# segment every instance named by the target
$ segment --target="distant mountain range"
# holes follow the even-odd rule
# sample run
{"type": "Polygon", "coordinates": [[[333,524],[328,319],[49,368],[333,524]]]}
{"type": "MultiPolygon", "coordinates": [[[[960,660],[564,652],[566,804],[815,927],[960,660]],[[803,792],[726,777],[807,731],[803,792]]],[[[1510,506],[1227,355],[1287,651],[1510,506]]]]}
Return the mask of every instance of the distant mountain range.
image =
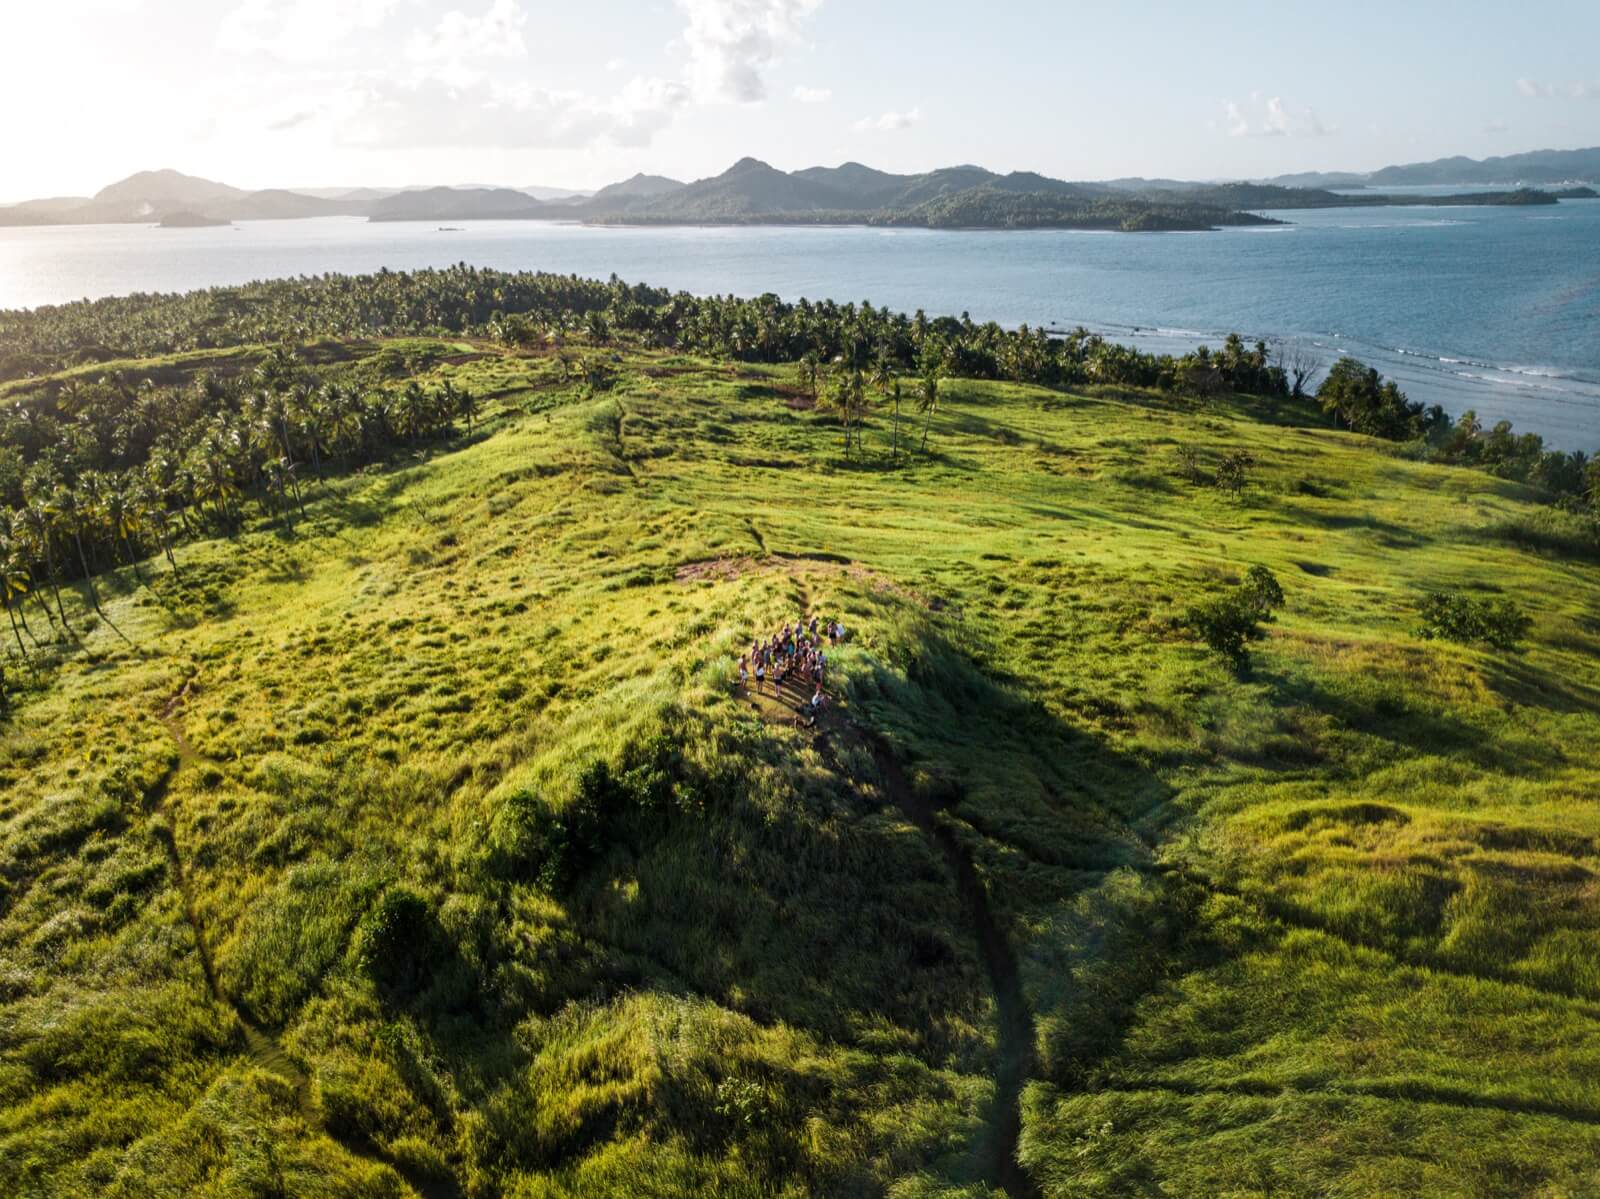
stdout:
{"type": "Polygon", "coordinates": [[[721,174],[689,183],[643,174],[589,193],[545,186],[269,189],[250,191],[168,170],[137,173],[89,197],[56,197],[0,207],[0,225],[135,223],[189,225],[346,215],[379,221],[578,220],[601,223],[863,223],[936,227],[1164,229],[1201,229],[1263,221],[1250,211],[1395,203],[1549,203],[1586,194],[1582,189],[1555,193],[1529,189],[1600,178],[1600,148],[1566,151],[1541,151],[1479,161],[1458,157],[1361,173],[1305,173],[1250,183],[1200,183],[1166,179],[1121,179],[1103,182],[1069,182],[1030,172],[1000,174],[969,164],[917,174],[892,174],[857,163],[784,172],[754,158],[744,158],[721,174]],[[1504,195],[1439,197],[1385,196],[1369,189],[1424,185],[1504,185],[1504,195]],[[1357,195],[1334,195],[1333,188],[1355,190],[1357,195]]]}
{"type": "Polygon", "coordinates": [[[135,223],[157,224],[172,216],[203,216],[211,224],[242,220],[291,219],[336,215],[372,216],[392,201],[414,196],[417,207],[445,208],[440,194],[466,197],[450,216],[460,220],[473,217],[474,198],[485,190],[516,199],[501,201],[498,207],[513,215],[524,215],[529,206],[567,204],[585,199],[590,193],[538,185],[525,189],[410,187],[398,189],[350,188],[269,189],[250,191],[169,170],[139,172],[88,197],[60,197],[30,201],[0,208],[0,225],[135,223]]]}
{"type": "Polygon", "coordinates": [[[1542,150],[1477,160],[1460,156],[1419,163],[1389,166],[1370,173],[1306,173],[1275,178],[1264,182],[1294,187],[1344,188],[1368,186],[1490,186],[1521,187],[1600,182],[1600,148],[1568,150],[1542,150]]]}

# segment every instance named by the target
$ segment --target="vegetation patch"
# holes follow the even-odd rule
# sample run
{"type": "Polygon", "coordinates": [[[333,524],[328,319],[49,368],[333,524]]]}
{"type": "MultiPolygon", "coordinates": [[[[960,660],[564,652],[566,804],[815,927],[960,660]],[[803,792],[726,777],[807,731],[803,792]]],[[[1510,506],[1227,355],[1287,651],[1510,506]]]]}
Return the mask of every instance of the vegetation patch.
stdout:
{"type": "Polygon", "coordinates": [[[1318,405],[1267,348],[1237,342],[1174,360],[1103,342],[848,305],[693,299],[632,285],[457,269],[361,280],[328,277],[6,315],[0,358],[41,373],[10,383],[0,429],[7,615],[0,758],[0,1194],[721,1195],[1584,1194],[1600,1150],[1599,998],[1600,596],[1581,541],[1592,509],[1584,464],[1504,431],[1439,420],[1354,366],[1318,405]],[[846,629],[827,643],[821,716],[738,678],[753,641],[816,615],[846,629]]]}

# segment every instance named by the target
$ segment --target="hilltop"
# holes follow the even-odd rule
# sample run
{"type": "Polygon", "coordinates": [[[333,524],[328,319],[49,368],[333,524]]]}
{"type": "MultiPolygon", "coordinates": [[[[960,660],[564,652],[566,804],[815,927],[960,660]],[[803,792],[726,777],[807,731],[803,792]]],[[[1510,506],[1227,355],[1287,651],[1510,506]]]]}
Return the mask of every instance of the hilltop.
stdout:
{"type": "MultiPolygon", "coordinates": [[[[1552,508],[1563,462],[1466,422],[1412,443],[1337,429],[1252,347],[1157,360],[1101,343],[842,305],[698,300],[635,285],[455,270],[297,280],[13,314],[0,334],[0,495],[31,508],[40,457],[67,438],[76,464],[41,501],[54,567],[12,522],[38,586],[13,598],[0,762],[0,1192],[24,1194],[1051,1196],[1584,1193],[1600,1150],[1600,924],[1591,898],[1600,864],[1600,540],[1574,507],[1552,508]],[[846,626],[828,661],[830,705],[812,728],[794,695],[738,688],[737,660],[756,639],[813,614],[846,626]],[[1199,632],[1234,614],[1259,622],[1242,663],[1210,648],[1199,632]]],[[[1428,414],[1360,408],[1361,380],[1345,369],[1325,395],[1346,426],[1428,414]]]]}

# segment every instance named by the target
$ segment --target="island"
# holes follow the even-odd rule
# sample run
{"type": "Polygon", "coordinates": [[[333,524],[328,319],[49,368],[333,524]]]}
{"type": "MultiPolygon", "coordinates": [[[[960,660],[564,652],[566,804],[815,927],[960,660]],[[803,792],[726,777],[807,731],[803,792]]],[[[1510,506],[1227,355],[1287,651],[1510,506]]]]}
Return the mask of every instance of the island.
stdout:
{"type": "MultiPolygon", "coordinates": [[[[458,222],[490,220],[581,222],[600,225],[682,226],[759,225],[870,225],[957,230],[1073,229],[1123,232],[1190,231],[1285,223],[1267,213],[1322,208],[1372,207],[1543,206],[1597,197],[1582,181],[1600,164],[1600,150],[1571,153],[1547,163],[1515,162],[1525,173],[1490,190],[1437,195],[1385,192],[1382,185],[1409,186],[1417,181],[1411,173],[1383,171],[1368,175],[1302,174],[1261,181],[1202,182],[1136,178],[1073,182],[1032,171],[995,172],[969,163],[902,175],[854,162],[787,171],[748,156],[719,174],[689,182],[641,173],[588,194],[556,193],[541,187],[435,186],[391,190],[361,188],[305,194],[282,189],[249,191],[168,170],[141,172],[87,197],[54,197],[0,207],[0,226],[158,222],[164,228],[195,228],[253,220],[359,215],[375,222],[425,223],[454,232],[458,222]]],[[[1458,164],[1460,187],[1479,185],[1465,165],[1458,164]]]]}

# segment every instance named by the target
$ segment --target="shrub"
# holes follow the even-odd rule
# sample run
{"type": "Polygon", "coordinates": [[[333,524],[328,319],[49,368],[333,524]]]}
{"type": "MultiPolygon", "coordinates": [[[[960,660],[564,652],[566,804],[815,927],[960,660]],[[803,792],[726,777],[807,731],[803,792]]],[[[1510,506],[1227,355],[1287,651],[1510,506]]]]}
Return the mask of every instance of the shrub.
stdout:
{"type": "Polygon", "coordinates": [[[1272,620],[1273,611],[1283,603],[1283,592],[1274,575],[1266,567],[1252,566],[1242,583],[1220,596],[1189,608],[1184,614],[1183,622],[1212,649],[1225,657],[1239,670],[1248,669],[1248,643],[1265,636],[1260,622],[1272,620]]]}
{"type": "Polygon", "coordinates": [[[1181,444],[1176,447],[1177,468],[1181,476],[1191,483],[1200,484],[1206,480],[1200,465],[1199,451],[1191,444],[1181,444]]]}
{"type": "Polygon", "coordinates": [[[423,983],[438,948],[437,925],[428,900],[407,886],[389,887],[362,919],[354,940],[354,955],[358,966],[379,985],[401,994],[413,993],[423,983]]]}
{"type": "Polygon", "coordinates": [[[1421,623],[1418,633],[1423,639],[1443,639],[1465,644],[1481,643],[1503,650],[1516,650],[1520,641],[1532,627],[1532,620],[1520,606],[1510,599],[1481,600],[1455,593],[1430,593],[1424,598],[1421,608],[1421,623]]]}
{"type": "Polygon", "coordinates": [[[1217,487],[1235,497],[1239,496],[1248,482],[1248,470],[1254,466],[1254,459],[1247,451],[1235,450],[1224,455],[1218,464],[1215,483],[1217,487]]]}
{"type": "Polygon", "coordinates": [[[1284,603],[1284,595],[1280,585],[1270,570],[1260,565],[1255,565],[1250,568],[1240,588],[1241,595],[1256,611],[1261,619],[1269,619],[1272,612],[1284,603]]]}
{"type": "Polygon", "coordinates": [[[511,795],[495,816],[490,835],[493,870],[504,879],[530,879],[550,894],[562,894],[619,839],[640,841],[658,833],[677,815],[698,813],[703,805],[700,789],[685,779],[680,750],[670,737],[663,734],[625,750],[620,768],[598,758],[581,771],[572,800],[560,811],[530,790],[511,795]]]}

